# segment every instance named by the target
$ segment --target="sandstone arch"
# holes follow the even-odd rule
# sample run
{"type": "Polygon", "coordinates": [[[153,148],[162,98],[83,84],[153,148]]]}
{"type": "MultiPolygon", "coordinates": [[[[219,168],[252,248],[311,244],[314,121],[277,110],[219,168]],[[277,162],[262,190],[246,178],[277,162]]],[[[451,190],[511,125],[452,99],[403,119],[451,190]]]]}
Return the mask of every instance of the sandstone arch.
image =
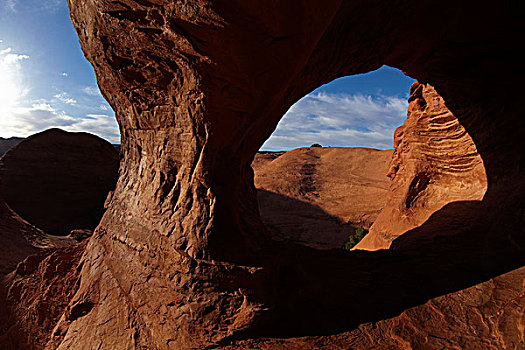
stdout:
{"type": "MultiPolygon", "coordinates": [[[[519,151],[524,149],[522,106],[519,102],[521,57],[515,47],[521,40],[523,8],[509,0],[496,8],[471,1],[372,1],[364,2],[338,1],[265,2],[251,1],[131,1],[69,0],[71,15],[87,58],[93,64],[101,90],[115,110],[121,128],[124,157],[116,192],[94,238],[90,241],[83,259],[80,287],[69,307],[85,311],[79,315],[67,311],[53,334],[52,343],[62,348],[125,345],[129,348],[190,348],[211,346],[231,337],[271,334],[284,336],[345,331],[362,322],[395,315],[405,308],[523,265],[523,159],[519,151]],[[290,105],[311,90],[338,77],[370,71],[384,64],[399,68],[420,81],[432,84],[474,139],[486,166],[489,188],[482,204],[472,212],[478,220],[474,228],[468,227],[456,238],[437,247],[421,247],[418,252],[344,255],[270,244],[258,216],[249,162],[290,105]],[[381,303],[382,312],[345,304],[350,298],[365,296],[381,303]],[[381,291],[371,291],[372,276],[382,276],[381,291]],[[414,292],[413,280],[429,284],[414,292]],[[372,275],[359,274],[362,269],[373,271],[372,275]],[[353,272],[352,281],[340,278],[353,272]],[[316,301],[318,308],[304,309],[316,301]]],[[[446,215],[447,207],[433,216],[446,215]]]]}

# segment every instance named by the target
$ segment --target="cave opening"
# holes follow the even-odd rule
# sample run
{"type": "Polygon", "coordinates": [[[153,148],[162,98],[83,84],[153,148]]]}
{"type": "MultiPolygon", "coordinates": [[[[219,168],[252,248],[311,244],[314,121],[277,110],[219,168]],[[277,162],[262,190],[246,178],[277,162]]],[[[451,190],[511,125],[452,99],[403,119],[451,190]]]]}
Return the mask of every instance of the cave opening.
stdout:
{"type": "Polygon", "coordinates": [[[481,201],[488,186],[483,162],[472,139],[431,85],[419,83],[399,70],[385,65],[379,69],[368,73],[340,78],[319,87],[295,103],[282,118],[274,132],[257,153],[252,164],[260,215],[274,240],[292,242],[318,249],[360,249],[375,250],[390,247],[393,241],[404,233],[421,225],[435,212],[448,203],[463,200],[481,201]],[[373,234],[362,240],[371,230],[373,234]]]}
{"type": "Polygon", "coordinates": [[[342,248],[358,231],[366,233],[386,203],[389,184],[387,174],[393,151],[393,131],[405,121],[410,87],[414,80],[395,68],[384,66],[372,72],[340,78],[319,87],[294,104],[283,117],[274,132],[261,148],[252,165],[255,172],[255,184],[258,190],[258,202],[262,219],[276,240],[290,241],[321,249],[342,248]]]}
{"type": "MultiPolygon", "coordinates": [[[[504,6],[488,7],[459,2],[432,3],[346,2],[275,2],[264,4],[215,1],[206,6],[191,2],[164,4],[140,1],[131,6],[98,1],[70,1],[70,11],[86,57],[94,65],[101,89],[116,111],[123,138],[123,157],[119,181],[97,233],[89,242],[73,281],[79,281],[71,298],[61,298],[60,320],[42,328],[26,322],[2,328],[49,342],[51,348],[92,347],[111,344],[148,348],[208,348],[235,345],[239,348],[388,347],[443,348],[485,345],[497,338],[494,348],[503,348],[503,330],[515,345],[524,337],[507,323],[501,303],[516,309],[516,297],[497,291],[492,311],[477,290],[463,291],[420,307],[431,299],[462,290],[523,265],[523,156],[521,88],[520,58],[514,50],[522,24],[520,13],[504,6]],[[474,150],[460,147],[439,148],[450,142],[440,137],[421,140],[416,129],[406,146],[419,145],[420,152],[403,152],[399,167],[395,166],[395,180],[403,180],[395,211],[427,222],[412,232],[408,246],[428,237],[430,244],[413,250],[369,252],[320,251],[293,244],[260,244],[254,237],[259,226],[250,167],[253,156],[290,104],[330,79],[377,69],[383,62],[402,69],[420,81],[431,84],[470,133],[484,159],[491,186],[482,202],[461,200],[443,206],[427,220],[413,211],[429,208],[424,198],[436,198],[438,180],[461,185],[453,173],[473,162],[443,162],[454,158],[454,150],[474,150]],[[461,322],[452,338],[449,311],[461,322]],[[81,317],[73,311],[88,304],[81,317]],[[288,337],[271,344],[273,335],[288,337]],[[291,336],[336,335],[295,339],[291,336]],[[452,238],[442,236],[451,232],[460,233],[452,238]],[[499,322],[478,322],[481,318],[499,322]]],[[[410,93],[414,114],[422,116],[438,97],[422,83],[410,93]]],[[[426,131],[459,130],[446,113],[435,113],[435,120],[447,128],[426,131]]],[[[35,303],[31,293],[18,293],[37,310],[48,301],[35,303]]],[[[523,278],[512,289],[520,296],[523,278]]],[[[509,286],[505,279],[487,284],[509,286]]],[[[442,186],[445,195],[450,187],[442,186]]]]}

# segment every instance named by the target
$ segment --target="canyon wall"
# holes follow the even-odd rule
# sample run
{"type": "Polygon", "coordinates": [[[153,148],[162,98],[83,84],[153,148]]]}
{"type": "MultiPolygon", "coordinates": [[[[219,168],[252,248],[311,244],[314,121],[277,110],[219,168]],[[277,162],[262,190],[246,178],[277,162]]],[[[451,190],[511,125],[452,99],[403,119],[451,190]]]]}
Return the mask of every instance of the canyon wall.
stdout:
{"type": "MultiPolygon", "coordinates": [[[[85,54],[95,70],[101,91],[116,112],[122,135],[122,159],[118,183],[104,216],[79,263],[79,285],[65,310],[78,310],[74,313],[64,311],[50,336],[48,348],[190,349],[217,346],[241,339],[284,338],[312,334],[320,336],[350,331],[362,324],[389,319],[437,297],[476,285],[524,265],[524,170],[523,106],[520,102],[522,54],[515,47],[521,43],[523,8],[515,2],[504,2],[495,7],[472,1],[336,1],[261,1],[68,0],[71,16],[85,54]],[[489,189],[481,202],[447,205],[433,214],[418,230],[436,230],[450,211],[465,210],[469,219],[460,232],[431,243],[412,240],[410,246],[418,249],[371,252],[318,251],[292,244],[272,242],[259,216],[250,162],[288,108],[308,92],[336,78],[371,71],[385,64],[397,67],[424,84],[431,84],[472,138],[485,166],[489,189]]],[[[510,339],[511,331],[501,333],[510,339]]]]}

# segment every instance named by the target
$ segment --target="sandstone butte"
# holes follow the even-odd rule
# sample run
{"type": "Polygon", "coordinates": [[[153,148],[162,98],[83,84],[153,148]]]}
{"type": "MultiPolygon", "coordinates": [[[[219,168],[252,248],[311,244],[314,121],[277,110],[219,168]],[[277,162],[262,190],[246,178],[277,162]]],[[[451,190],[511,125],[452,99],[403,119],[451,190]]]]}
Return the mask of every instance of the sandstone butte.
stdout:
{"type": "Polygon", "coordinates": [[[521,102],[523,7],[517,2],[503,2],[495,6],[473,1],[292,1],[134,1],[68,0],[69,9],[85,55],[93,65],[101,91],[116,112],[122,135],[122,159],[117,186],[99,226],[81,254],[78,250],[56,250],[40,259],[29,258],[22,262],[1,287],[0,331],[3,348],[92,349],[192,349],[215,348],[273,349],[396,348],[434,349],[449,348],[523,349],[525,249],[524,226],[524,108],[521,102]],[[431,84],[474,142],[486,170],[487,190],[482,199],[449,203],[432,214],[426,222],[410,231],[410,243],[391,250],[368,251],[318,250],[288,242],[273,242],[259,215],[251,165],[254,155],[289,107],[308,92],[336,78],[371,71],[385,64],[399,68],[424,85],[431,84]],[[446,219],[458,211],[463,212],[461,225],[446,219]],[[42,314],[40,305],[51,305],[52,312],[42,314]]]}
{"type": "Polygon", "coordinates": [[[271,230],[274,239],[289,240],[321,249],[340,248],[348,241],[350,235],[359,227],[369,228],[384,207],[388,196],[389,180],[386,175],[392,156],[392,150],[382,151],[364,148],[320,147],[306,147],[283,153],[258,153],[255,157],[252,166],[254,170],[255,185],[258,190],[258,203],[262,221],[271,230]]]}

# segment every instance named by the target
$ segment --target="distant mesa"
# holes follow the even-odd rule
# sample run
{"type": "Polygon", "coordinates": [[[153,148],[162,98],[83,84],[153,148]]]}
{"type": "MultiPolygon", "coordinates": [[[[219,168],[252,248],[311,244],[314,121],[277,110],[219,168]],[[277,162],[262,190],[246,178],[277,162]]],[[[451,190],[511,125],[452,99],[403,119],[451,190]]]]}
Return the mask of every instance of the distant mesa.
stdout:
{"type": "Polygon", "coordinates": [[[5,138],[1,138],[0,136],[0,157],[6,152],[10,149],[15,146],[23,140],[24,138],[17,137],[5,138]]]}
{"type": "Polygon", "coordinates": [[[51,129],[32,136],[22,141],[4,155],[0,160],[1,195],[11,209],[30,223],[50,234],[67,235],[74,229],[84,229],[93,230],[100,220],[104,211],[104,203],[109,191],[114,189],[118,175],[119,159],[118,153],[110,143],[96,136],[85,133],[71,133],[58,129],[51,129]]]}

